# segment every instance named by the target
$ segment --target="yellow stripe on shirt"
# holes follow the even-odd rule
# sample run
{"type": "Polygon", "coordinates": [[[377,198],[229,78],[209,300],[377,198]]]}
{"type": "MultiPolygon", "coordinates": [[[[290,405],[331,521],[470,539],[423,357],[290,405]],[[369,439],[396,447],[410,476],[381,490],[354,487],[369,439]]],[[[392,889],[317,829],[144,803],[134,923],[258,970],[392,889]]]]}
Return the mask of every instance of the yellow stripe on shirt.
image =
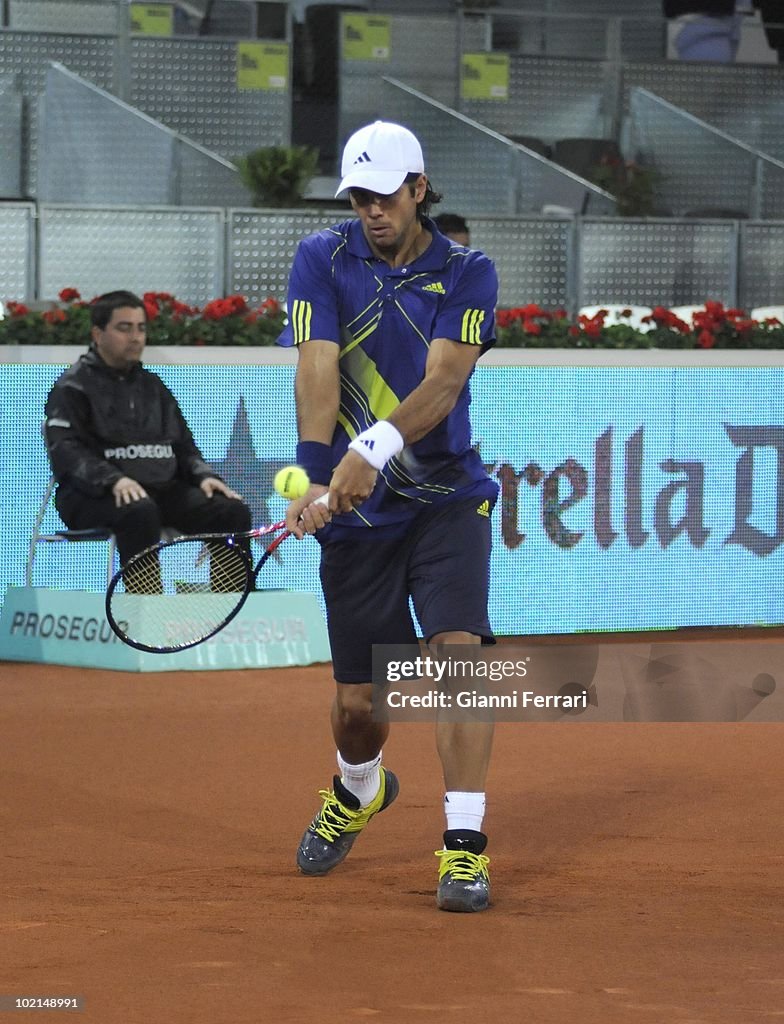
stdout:
{"type": "Polygon", "coordinates": [[[464,314],[462,322],[461,333],[461,341],[468,344],[477,345],[481,344],[481,335],[480,330],[485,317],[485,310],[477,309],[467,309],[464,314]]]}
{"type": "Polygon", "coordinates": [[[305,341],[310,340],[310,330],[312,315],[312,303],[298,299],[294,300],[292,314],[292,324],[294,340],[295,345],[299,345],[305,341]]]}

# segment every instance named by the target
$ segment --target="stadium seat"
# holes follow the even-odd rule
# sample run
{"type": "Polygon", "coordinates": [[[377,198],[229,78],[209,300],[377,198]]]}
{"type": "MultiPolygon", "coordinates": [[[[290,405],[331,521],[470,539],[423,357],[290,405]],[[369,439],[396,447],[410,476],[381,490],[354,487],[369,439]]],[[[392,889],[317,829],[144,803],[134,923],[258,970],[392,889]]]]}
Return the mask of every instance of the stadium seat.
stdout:
{"type": "Polygon", "coordinates": [[[606,162],[613,168],[614,175],[620,183],[625,175],[623,155],[614,140],[598,138],[585,138],[580,137],[562,139],[554,142],[552,159],[562,166],[588,180],[592,180],[597,168],[606,162]]]}
{"type": "Polygon", "coordinates": [[[607,327],[618,324],[625,324],[639,331],[644,332],[652,329],[655,325],[643,322],[643,317],[650,315],[652,311],[651,307],[614,302],[581,307],[578,311],[578,315],[592,318],[597,315],[600,310],[608,310],[604,322],[607,327]],[[630,311],[629,316],[621,316],[621,312],[630,311]]]}
{"type": "Polygon", "coordinates": [[[552,147],[542,139],[536,137],[525,135],[507,134],[507,138],[511,141],[528,149],[548,159],[552,159],[552,147]]]}
{"type": "Polygon", "coordinates": [[[758,321],[763,321],[772,318],[778,319],[784,325],[784,305],[773,305],[753,308],[750,312],[751,318],[758,321]]]}

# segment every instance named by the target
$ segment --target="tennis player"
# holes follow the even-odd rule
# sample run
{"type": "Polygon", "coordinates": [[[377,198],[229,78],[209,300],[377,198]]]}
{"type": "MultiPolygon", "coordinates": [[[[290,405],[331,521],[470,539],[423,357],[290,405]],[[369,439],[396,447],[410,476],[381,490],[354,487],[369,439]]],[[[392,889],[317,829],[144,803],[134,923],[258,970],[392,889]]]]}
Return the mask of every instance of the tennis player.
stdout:
{"type": "MultiPolygon", "coordinates": [[[[367,823],[396,800],[399,780],[381,762],[388,726],[372,716],[372,645],[418,643],[409,608],[410,597],[428,644],[494,643],[487,610],[491,533],[489,516],[498,494],[471,442],[468,383],[478,357],[493,344],[497,278],[490,259],[444,238],[426,214],[439,198],[426,177],[420,142],[406,127],[379,121],[356,131],[344,148],[339,196],[348,195],[357,218],[312,235],[300,243],[292,268],[288,299],[289,323],[278,343],[299,348],[295,389],[299,434],[297,461],[306,468],[312,484],[308,495],[290,503],[286,522],[296,537],[315,532],[321,544],[321,572],[337,692],[331,718],[339,771],[297,850],[297,864],[305,875],[324,875],[340,864],[367,823]],[[329,509],[313,504],[328,489],[329,509]]],[[[486,774],[493,740],[491,723],[437,723],[437,747],[444,773],[446,825],[440,859],[437,905],[446,911],[483,911],[491,902],[483,817],[486,774]]]]}

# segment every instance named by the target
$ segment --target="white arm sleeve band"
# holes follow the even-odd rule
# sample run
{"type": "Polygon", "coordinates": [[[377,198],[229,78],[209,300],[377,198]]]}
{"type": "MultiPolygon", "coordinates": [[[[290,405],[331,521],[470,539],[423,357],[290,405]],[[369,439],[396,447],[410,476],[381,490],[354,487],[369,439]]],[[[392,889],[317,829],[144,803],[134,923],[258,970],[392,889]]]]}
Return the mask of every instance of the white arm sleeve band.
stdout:
{"type": "Polygon", "coordinates": [[[391,458],[398,454],[404,448],[404,440],[399,431],[388,420],[379,420],[369,428],[361,433],[347,446],[359,454],[377,470],[381,470],[391,458]]]}

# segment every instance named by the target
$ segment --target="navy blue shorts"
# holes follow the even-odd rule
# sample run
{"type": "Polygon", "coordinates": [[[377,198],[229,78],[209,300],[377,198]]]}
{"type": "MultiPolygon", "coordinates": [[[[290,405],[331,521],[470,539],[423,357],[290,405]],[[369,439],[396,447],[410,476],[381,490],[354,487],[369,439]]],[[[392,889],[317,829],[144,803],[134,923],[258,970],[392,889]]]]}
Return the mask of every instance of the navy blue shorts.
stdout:
{"type": "Polygon", "coordinates": [[[440,504],[420,514],[403,536],[393,540],[341,540],[323,545],[320,572],[327,609],[328,628],[335,680],[340,683],[369,683],[372,679],[372,645],[377,644],[418,644],[418,640],[409,605],[410,597],[426,641],[441,632],[462,631],[483,637],[483,643],[495,643],[487,614],[491,542],[491,522],[489,514],[494,502],[478,497],[440,504]]]}

